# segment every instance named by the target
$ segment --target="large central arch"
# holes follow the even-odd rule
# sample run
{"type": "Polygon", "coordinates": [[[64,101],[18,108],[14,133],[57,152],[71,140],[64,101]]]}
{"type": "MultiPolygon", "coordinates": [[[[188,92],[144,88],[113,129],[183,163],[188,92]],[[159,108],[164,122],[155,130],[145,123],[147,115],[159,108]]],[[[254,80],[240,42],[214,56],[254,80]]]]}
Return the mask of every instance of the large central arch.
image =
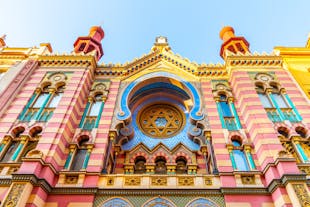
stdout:
{"type": "Polygon", "coordinates": [[[167,72],[159,71],[161,72],[156,72],[150,73],[139,78],[129,84],[124,90],[121,97],[120,102],[120,111],[117,115],[117,119],[121,120],[119,121],[124,121],[129,120],[131,116],[131,112],[128,104],[129,104],[130,95],[135,91],[137,90],[138,86],[142,83],[146,82],[149,80],[156,78],[162,78],[169,79],[173,82],[177,82],[176,86],[181,87],[182,91],[183,89],[187,92],[188,92],[193,102],[193,106],[190,112],[190,119],[197,121],[201,120],[205,117],[204,116],[202,112],[202,102],[197,89],[189,82],[182,79],[176,75],[167,72]]]}

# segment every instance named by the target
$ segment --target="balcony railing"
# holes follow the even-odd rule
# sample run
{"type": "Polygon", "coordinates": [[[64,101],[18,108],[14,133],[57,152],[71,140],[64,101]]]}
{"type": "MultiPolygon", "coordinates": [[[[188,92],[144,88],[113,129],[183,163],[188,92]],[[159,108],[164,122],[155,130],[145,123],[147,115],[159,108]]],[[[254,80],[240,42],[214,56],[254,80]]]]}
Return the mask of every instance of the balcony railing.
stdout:
{"type": "Polygon", "coordinates": [[[82,127],[82,131],[83,130],[91,131],[94,127],[95,129],[95,125],[97,117],[97,116],[86,116],[85,121],[84,119],[84,123],[82,127]]]}
{"type": "Polygon", "coordinates": [[[283,108],[281,109],[286,120],[288,120],[293,123],[299,122],[295,114],[291,108],[283,108]]]}
{"type": "Polygon", "coordinates": [[[230,131],[238,130],[238,129],[235,118],[233,117],[224,117],[225,124],[227,129],[230,131]]]}
{"type": "MultiPolygon", "coordinates": [[[[299,122],[294,112],[291,108],[281,108],[282,114],[283,112],[284,119],[289,121],[293,123],[298,122],[299,122]]],[[[278,112],[276,108],[265,108],[266,111],[269,118],[272,122],[282,122],[282,121],[278,112]]]]}
{"type": "Polygon", "coordinates": [[[21,121],[27,122],[31,122],[30,121],[35,119],[36,115],[39,110],[39,108],[29,108],[24,117],[21,121]]]}
{"type": "MultiPolygon", "coordinates": [[[[29,108],[24,117],[21,121],[26,122],[30,122],[31,120],[35,120],[36,117],[38,112],[41,109],[37,108],[29,108]]],[[[42,113],[40,117],[35,121],[45,122],[49,121],[53,114],[53,112],[55,108],[45,108],[42,113]]]]}
{"type": "Polygon", "coordinates": [[[273,122],[281,122],[281,119],[278,113],[276,108],[265,108],[265,109],[267,113],[268,118],[273,122]]]}
{"type": "Polygon", "coordinates": [[[55,108],[45,108],[42,113],[38,121],[45,122],[50,121],[48,120],[52,117],[53,113],[53,112],[55,108]]]}

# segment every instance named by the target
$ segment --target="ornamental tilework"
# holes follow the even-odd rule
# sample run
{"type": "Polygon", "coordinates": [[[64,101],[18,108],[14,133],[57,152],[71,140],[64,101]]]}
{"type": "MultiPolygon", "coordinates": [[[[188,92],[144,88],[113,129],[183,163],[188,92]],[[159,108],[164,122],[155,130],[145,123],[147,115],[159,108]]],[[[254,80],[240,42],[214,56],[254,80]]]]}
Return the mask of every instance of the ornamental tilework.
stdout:
{"type": "MultiPolygon", "coordinates": [[[[176,191],[175,195],[163,195],[163,197],[169,200],[174,205],[178,207],[189,207],[187,206],[194,207],[225,207],[224,198],[223,196],[211,195],[212,194],[205,196],[209,193],[207,191],[198,193],[196,192],[197,195],[193,195],[192,193],[188,192],[188,195],[184,195],[182,192],[182,195],[176,195],[178,194],[176,191]],[[203,192],[204,195],[202,195],[203,192]]],[[[147,204],[149,200],[150,201],[157,200],[151,195],[146,195],[145,193],[141,192],[137,192],[133,194],[135,195],[114,195],[120,200],[125,201],[131,204],[135,207],[144,207],[143,204],[147,204]]],[[[105,205],[108,200],[108,203],[110,198],[107,194],[103,196],[97,196],[95,199],[93,207],[107,207],[103,205],[105,205]]],[[[152,193],[157,194],[154,192],[150,192],[148,193],[154,194],[152,193]]]]}

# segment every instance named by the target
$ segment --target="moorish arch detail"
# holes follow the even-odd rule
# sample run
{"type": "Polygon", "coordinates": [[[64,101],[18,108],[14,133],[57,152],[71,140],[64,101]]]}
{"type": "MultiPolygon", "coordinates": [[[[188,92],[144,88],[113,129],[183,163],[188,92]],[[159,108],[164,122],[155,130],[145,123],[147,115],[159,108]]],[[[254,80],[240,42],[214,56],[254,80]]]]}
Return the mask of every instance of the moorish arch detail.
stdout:
{"type": "Polygon", "coordinates": [[[110,199],[101,205],[101,207],[133,207],[133,206],[132,203],[131,205],[129,201],[125,200],[122,198],[112,198],[110,199]]]}
{"type": "Polygon", "coordinates": [[[144,204],[141,206],[146,207],[177,207],[172,203],[174,202],[172,202],[166,198],[156,197],[158,198],[154,198],[148,201],[144,204]]]}
{"type": "Polygon", "coordinates": [[[212,201],[205,198],[195,198],[195,199],[187,204],[186,207],[218,207],[218,205],[217,205],[213,202],[212,201]]]}
{"type": "MultiPolygon", "coordinates": [[[[206,140],[205,131],[209,131],[209,127],[206,113],[199,89],[202,86],[197,82],[189,82],[169,72],[158,71],[147,74],[129,83],[124,81],[122,84],[124,88],[119,97],[119,107],[115,109],[116,116],[110,130],[116,133],[114,149],[119,153],[125,154],[124,159],[126,159],[116,166],[123,166],[123,173],[129,174],[143,171],[135,169],[147,169],[144,173],[156,173],[157,166],[162,166],[163,169],[167,168],[168,173],[177,173],[182,172],[190,174],[196,174],[198,165],[197,162],[198,157],[202,156],[201,151],[203,147],[204,155],[198,159],[205,159],[207,163],[204,168],[211,169],[210,162],[211,148],[206,146],[212,144],[206,140]],[[183,153],[180,152],[181,147],[185,149],[183,153]],[[136,153],[141,155],[133,158],[136,153]]],[[[120,169],[116,169],[117,172],[122,172],[120,169]]],[[[217,169],[214,165],[212,169],[217,169]]]]}

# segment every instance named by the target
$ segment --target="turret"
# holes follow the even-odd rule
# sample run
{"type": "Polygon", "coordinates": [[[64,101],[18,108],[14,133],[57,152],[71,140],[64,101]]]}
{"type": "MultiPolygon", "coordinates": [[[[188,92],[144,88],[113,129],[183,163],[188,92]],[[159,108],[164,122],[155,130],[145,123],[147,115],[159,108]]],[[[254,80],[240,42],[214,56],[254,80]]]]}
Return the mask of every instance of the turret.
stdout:
{"type": "Polygon", "coordinates": [[[89,53],[93,51],[96,51],[96,57],[97,61],[104,55],[102,48],[101,41],[104,37],[104,33],[103,29],[99,26],[94,26],[90,28],[89,34],[88,36],[78,37],[74,44],[74,52],[77,53],[81,53],[81,52],[85,54],[89,53]]]}
{"type": "Polygon", "coordinates": [[[223,41],[223,45],[222,43],[220,54],[223,59],[227,58],[226,57],[226,52],[227,50],[231,52],[236,54],[238,52],[244,53],[249,52],[249,44],[245,38],[241,36],[235,36],[234,30],[233,28],[229,26],[225,26],[220,32],[219,36],[223,41]]]}

